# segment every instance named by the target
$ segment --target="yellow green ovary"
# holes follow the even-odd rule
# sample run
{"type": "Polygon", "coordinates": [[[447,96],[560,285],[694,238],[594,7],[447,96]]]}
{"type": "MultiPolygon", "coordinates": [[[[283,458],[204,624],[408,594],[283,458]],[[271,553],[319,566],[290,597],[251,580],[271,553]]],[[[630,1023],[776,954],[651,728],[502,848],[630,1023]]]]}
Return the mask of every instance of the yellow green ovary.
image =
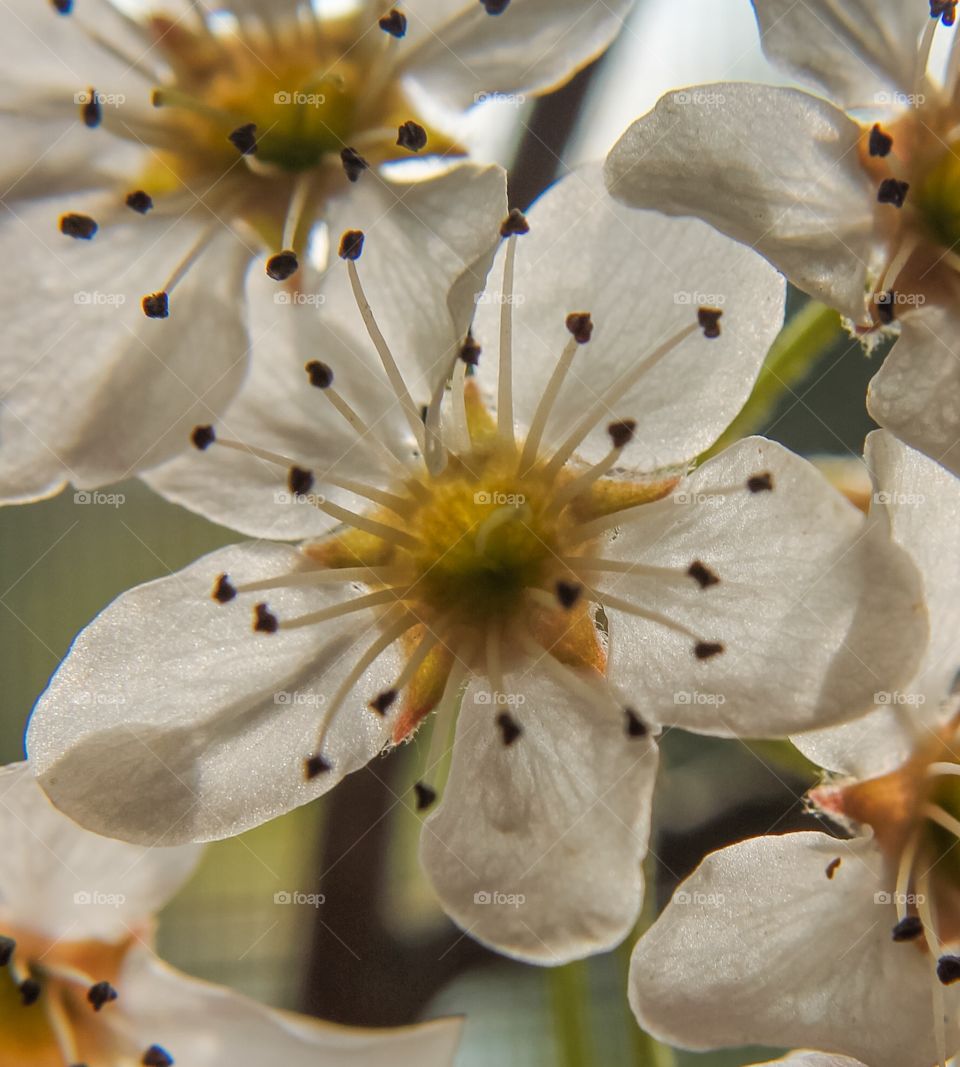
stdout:
{"type": "Polygon", "coordinates": [[[914,202],[932,239],[942,246],[952,249],[960,240],[960,142],[954,142],[917,184],[914,202]]]}

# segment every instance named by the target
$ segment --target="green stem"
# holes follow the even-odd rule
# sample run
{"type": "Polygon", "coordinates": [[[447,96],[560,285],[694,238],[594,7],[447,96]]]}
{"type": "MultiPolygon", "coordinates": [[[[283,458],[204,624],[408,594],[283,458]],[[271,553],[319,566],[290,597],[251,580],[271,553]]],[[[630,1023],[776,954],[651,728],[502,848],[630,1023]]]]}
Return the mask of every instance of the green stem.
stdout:
{"type": "Polygon", "coordinates": [[[587,1008],[589,994],[586,965],[581,961],[550,969],[547,974],[557,1050],[557,1062],[560,1067],[589,1067],[591,1060],[589,1052],[591,1046],[587,1008]]]}
{"type": "Polygon", "coordinates": [[[758,431],[768,423],[783,395],[810,374],[841,334],[840,316],[836,311],[812,299],[799,310],[783,328],[771,347],[752,392],[741,412],[721,437],[700,459],[709,458],[741,439],[758,431]]]}

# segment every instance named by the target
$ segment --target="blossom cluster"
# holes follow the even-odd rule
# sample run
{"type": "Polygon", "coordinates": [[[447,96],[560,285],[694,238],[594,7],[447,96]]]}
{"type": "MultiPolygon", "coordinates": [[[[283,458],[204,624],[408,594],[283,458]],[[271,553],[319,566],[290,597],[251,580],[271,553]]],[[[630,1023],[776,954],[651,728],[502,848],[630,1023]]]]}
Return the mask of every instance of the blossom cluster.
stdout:
{"type": "Polygon", "coordinates": [[[797,1067],[941,1067],[960,1050],[960,562],[953,539],[960,524],[960,74],[954,3],[938,0],[752,0],[766,55],[814,90],[743,83],[677,89],[625,132],[607,158],[569,171],[523,211],[509,204],[505,171],[472,156],[461,115],[479,100],[544,94],[603,53],[630,14],[631,0],[360,0],[336,14],[297,0],[230,0],[217,10],[172,0],[132,13],[113,0],[9,1],[0,10],[7,140],[0,265],[10,308],[0,364],[0,500],[26,505],[72,486],[85,497],[134,475],[162,497],[246,538],[120,596],[79,633],[28,718],[25,762],[0,771],[0,980],[13,1007],[0,1024],[0,1063],[264,1063],[452,1063],[461,1023],[447,1019],[373,1035],[278,1013],[169,969],[152,951],[150,917],[192,872],[204,843],[235,836],[318,798],[386,752],[414,741],[422,771],[407,801],[421,819],[419,860],[442,909],[469,936],[513,959],[552,967],[613,949],[632,934],[644,904],[644,861],[660,809],[657,756],[666,732],[790,743],[823,773],[805,800],[822,829],[749,838],[709,854],[635,944],[625,998],[649,1035],[687,1049],[756,1045],[804,1049],[779,1062],[797,1067]],[[894,341],[865,398],[876,423],[861,458],[872,484],[863,500],[814,463],[761,435],[723,443],[763,378],[784,323],[788,283],[836,310],[868,350],[894,341]],[[947,42],[943,71],[930,59],[947,42]]]}

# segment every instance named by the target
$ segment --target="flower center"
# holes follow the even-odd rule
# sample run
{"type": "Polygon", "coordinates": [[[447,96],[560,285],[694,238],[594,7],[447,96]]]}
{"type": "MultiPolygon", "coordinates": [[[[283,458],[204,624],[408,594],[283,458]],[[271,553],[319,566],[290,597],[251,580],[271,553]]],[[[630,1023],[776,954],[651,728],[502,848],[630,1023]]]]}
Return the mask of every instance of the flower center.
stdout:
{"type": "Polygon", "coordinates": [[[960,139],[950,144],[940,157],[926,172],[917,186],[914,201],[917,210],[930,238],[942,247],[953,248],[960,240],[960,153],[960,139]]]}

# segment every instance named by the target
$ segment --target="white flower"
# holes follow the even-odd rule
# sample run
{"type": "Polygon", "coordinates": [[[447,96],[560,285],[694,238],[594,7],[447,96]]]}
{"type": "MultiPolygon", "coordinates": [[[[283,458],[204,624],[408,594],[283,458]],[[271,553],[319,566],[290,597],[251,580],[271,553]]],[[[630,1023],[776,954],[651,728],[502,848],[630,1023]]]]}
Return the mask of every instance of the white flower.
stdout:
{"type": "MultiPolygon", "coordinates": [[[[561,82],[608,44],[633,0],[500,0],[411,0],[396,10],[382,0],[359,0],[350,14],[323,16],[295,0],[246,0],[209,6],[165,0],[135,18],[110,2],[11,0],[0,9],[0,54],[4,70],[0,124],[6,149],[0,168],[5,210],[0,228],[0,276],[8,308],[0,382],[0,500],[28,500],[54,492],[67,481],[83,486],[103,484],[149,468],[182,450],[189,426],[219,416],[244,381],[251,347],[264,343],[266,360],[278,342],[246,327],[245,277],[252,260],[263,256],[273,293],[257,292],[276,319],[272,298],[315,293],[314,265],[323,258],[324,221],[339,233],[341,210],[361,215],[396,239],[395,262],[417,261],[425,240],[448,245],[461,271],[473,263],[473,250],[458,241],[463,196],[500,195],[500,173],[475,167],[441,177],[439,188],[427,191],[384,163],[420,155],[443,159],[465,151],[424,117],[426,108],[456,134],[459,114],[486,90],[537,93],[561,82]],[[410,231],[413,218],[431,232],[423,240],[410,231]]],[[[441,260],[431,279],[437,292],[450,285],[441,260]]]]}
{"type": "Polygon", "coordinates": [[[960,191],[960,167],[956,153],[960,128],[960,40],[954,37],[943,85],[926,70],[937,24],[952,25],[955,3],[936,0],[803,0],[753,0],[766,54],[800,77],[816,84],[830,99],[789,88],[735,83],[698,86],[670,93],[626,132],[609,157],[607,175],[612,192],[636,206],[701,217],[767,256],[795,285],[838,309],[866,332],[902,319],[902,335],[871,384],[867,403],[874,418],[907,442],[960,474],[960,261],[955,248],[960,232],[955,203],[960,191]]]}
{"type": "Polygon", "coordinates": [[[126,593],[82,634],[32,716],[27,744],[37,772],[53,801],[88,826],[135,841],[162,833],[195,840],[227,836],[312,799],[438,712],[416,800],[425,809],[439,790],[438,769],[463,692],[448,784],[422,835],[422,860],[447,912],[474,936],[518,957],[551,963],[603,949],[623,938],[636,917],[656,760],[654,726],[668,722],[716,735],[786,735],[865,711],[879,685],[895,686],[912,672],[925,632],[916,571],[879,522],[869,524],[805,462],[775,444],[751,438],[686,476],[691,460],[716,439],[744,401],[783,314],[783,281],[762,259],[701,223],[630,211],[606,197],[598,168],[569,175],[534,205],[529,221],[510,215],[492,286],[478,300],[475,340],[498,354],[480,356],[472,339],[439,373],[425,374],[415,349],[392,349],[418,305],[383,306],[361,280],[400,269],[372,235],[358,261],[359,235],[344,234],[342,284],[355,287],[361,309],[307,370],[276,367],[273,396],[296,395],[283,376],[298,374],[301,393],[240,434],[266,451],[227,437],[231,422],[194,434],[205,451],[179,463],[176,498],[259,537],[322,535],[299,549],[265,541],[221,549],[178,574],[126,593]],[[123,693],[123,702],[81,703],[78,692],[123,693]]]}
{"type": "Polygon", "coordinates": [[[915,678],[903,689],[877,692],[877,709],[860,720],[794,740],[801,750],[839,777],[812,792],[815,807],[849,823],[854,835],[849,841],[810,831],[748,840],[708,856],[634,950],[630,1000],[643,1026],[667,1040],[698,1048],[749,1043],[806,1045],[856,1057],[872,1067],[927,1067],[960,1050],[956,978],[960,977],[960,878],[957,866],[959,819],[956,674],[960,661],[960,565],[952,548],[960,512],[960,485],[952,475],[880,430],[868,440],[868,458],[876,478],[875,510],[888,513],[895,539],[910,551],[924,576],[932,634],[915,678]]]}
{"type": "Polygon", "coordinates": [[[203,1067],[227,1064],[258,1066],[273,1059],[297,1067],[321,1067],[349,1062],[370,1067],[404,1064],[450,1065],[457,1045],[461,1023],[451,1020],[391,1031],[366,1031],[328,1025],[313,1019],[272,1011],[228,990],[189,978],[164,964],[150,950],[151,916],[191,874],[201,850],[195,846],[146,848],[105,839],[80,828],[53,808],[23,763],[0,769],[0,988],[3,1022],[0,1028],[0,1063],[85,1065],[89,1067],[169,1067],[173,1062],[203,1067]]]}

